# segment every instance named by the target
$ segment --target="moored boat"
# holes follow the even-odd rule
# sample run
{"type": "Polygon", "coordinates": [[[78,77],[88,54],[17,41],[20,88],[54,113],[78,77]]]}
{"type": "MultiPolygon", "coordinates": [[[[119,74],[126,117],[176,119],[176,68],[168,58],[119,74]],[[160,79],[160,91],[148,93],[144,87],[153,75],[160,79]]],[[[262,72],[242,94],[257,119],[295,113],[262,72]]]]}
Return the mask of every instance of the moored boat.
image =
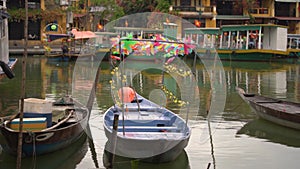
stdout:
{"type": "Polygon", "coordinates": [[[243,89],[238,88],[238,91],[240,95],[251,107],[259,116],[260,117],[264,119],[283,126],[292,128],[300,130],[300,103],[298,103],[271,98],[254,94],[245,93],[243,89]]]}
{"type": "Polygon", "coordinates": [[[249,24],[247,25],[224,25],[219,28],[189,28],[185,29],[185,36],[190,38],[198,44],[197,53],[204,59],[214,59],[207,54],[207,50],[211,53],[217,53],[221,60],[240,61],[269,61],[292,62],[298,62],[300,49],[290,48],[288,41],[287,27],[281,25],[269,24],[249,24]]]}
{"type": "Polygon", "coordinates": [[[175,160],[182,152],[188,144],[191,133],[191,129],[190,128],[183,119],[171,111],[154,103],[147,99],[137,94],[136,95],[136,99],[131,102],[124,103],[125,111],[123,112],[121,108],[116,105],[109,108],[104,115],[104,128],[106,136],[108,140],[106,147],[106,151],[116,155],[130,158],[139,159],[150,162],[169,162],[175,160]],[[117,115],[121,119],[115,120],[117,115]]]}
{"type": "MultiPolygon", "coordinates": [[[[61,109],[60,106],[52,106],[52,102],[41,99],[29,98],[24,100],[24,109],[23,128],[22,133],[23,137],[22,144],[22,155],[23,157],[39,155],[48,153],[56,151],[66,147],[74,142],[78,139],[84,134],[84,130],[88,120],[88,113],[87,109],[75,105],[70,107],[61,109]]],[[[0,130],[5,139],[6,143],[3,146],[5,151],[13,154],[17,153],[19,130],[19,120],[20,122],[19,113],[15,116],[5,120],[0,126],[0,130]]]]}
{"type": "Polygon", "coordinates": [[[49,59],[47,60],[56,61],[63,61],[76,60],[76,58],[81,57],[90,57],[91,55],[90,53],[86,53],[86,52],[83,47],[88,45],[84,44],[86,43],[88,39],[96,37],[95,33],[90,31],[79,31],[75,29],[71,29],[73,30],[69,32],[71,33],[63,34],[48,34],[44,33],[44,41],[45,41],[44,45],[45,51],[45,56],[49,59]],[[51,41],[52,42],[57,40],[61,40],[61,50],[59,51],[52,51],[51,45],[51,41]]]}

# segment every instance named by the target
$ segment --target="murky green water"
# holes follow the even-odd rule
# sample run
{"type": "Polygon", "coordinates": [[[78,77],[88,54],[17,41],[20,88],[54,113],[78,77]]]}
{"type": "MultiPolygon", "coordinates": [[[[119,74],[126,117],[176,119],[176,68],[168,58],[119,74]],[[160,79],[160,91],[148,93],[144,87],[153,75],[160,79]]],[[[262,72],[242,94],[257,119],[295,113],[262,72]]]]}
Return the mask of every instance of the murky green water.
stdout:
{"type": "MultiPolygon", "coordinates": [[[[200,91],[200,109],[199,113],[190,114],[189,122],[192,129],[192,136],[188,146],[183,154],[174,162],[163,164],[151,164],[119,158],[113,168],[130,168],[139,169],[156,168],[205,169],[210,162],[210,168],[228,169],[237,168],[249,169],[258,168],[284,168],[295,169],[300,167],[297,160],[300,156],[300,131],[289,129],[258,119],[248,106],[238,95],[235,90],[236,86],[242,87],[247,91],[277,98],[300,102],[300,86],[299,65],[290,64],[268,63],[236,62],[223,62],[226,78],[225,82],[227,93],[224,112],[215,117],[211,124],[212,128],[212,138],[204,129],[208,127],[205,119],[207,99],[210,86],[209,79],[202,64],[198,62],[195,73],[197,78],[200,91]]],[[[83,138],[73,145],[61,151],[34,158],[28,158],[21,160],[23,169],[34,168],[69,169],[104,168],[105,159],[104,149],[106,138],[104,133],[102,116],[105,110],[113,104],[110,94],[110,84],[111,74],[109,69],[110,65],[106,62],[101,64],[101,75],[97,87],[96,100],[90,120],[90,127],[92,134],[92,139],[83,138]]],[[[47,62],[47,59],[36,57],[29,57],[27,66],[26,97],[53,98],[72,93],[72,77],[74,63],[47,62]]],[[[5,78],[0,81],[0,116],[7,116],[17,112],[21,89],[21,63],[20,60],[14,70],[16,77],[10,80],[5,78]]],[[[145,96],[149,95],[153,89],[159,88],[162,77],[161,73],[152,70],[142,72],[133,78],[133,83],[137,91],[145,96]]],[[[16,158],[5,153],[0,149],[0,169],[15,168],[16,158]]],[[[178,95],[178,87],[170,77],[165,76],[165,83],[169,90],[178,95]]],[[[176,104],[168,102],[167,106],[176,112],[179,108],[176,104]]],[[[187,60],[188,65],[192,65],[193,60],[187,60]]],[[[3,138],[0,139],[3,143],[3,138]]]]}

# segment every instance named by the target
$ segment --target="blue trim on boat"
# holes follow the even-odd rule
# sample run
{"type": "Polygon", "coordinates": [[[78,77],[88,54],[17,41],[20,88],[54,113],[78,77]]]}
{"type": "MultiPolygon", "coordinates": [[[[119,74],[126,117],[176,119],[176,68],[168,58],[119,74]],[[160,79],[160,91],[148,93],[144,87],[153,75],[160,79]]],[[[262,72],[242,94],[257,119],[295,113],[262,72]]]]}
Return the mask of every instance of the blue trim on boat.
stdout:
{"type": "Polygon", "coordinates": [[[28,144],[23,144],[22,153],[22,155],[27,157],[28,156],[32,156],[34,151],[35,153],[35,155],[39,155],[44,154],[51,152],[53,152],[57,150],[61,149],[67,146],[68,145],[72,144],[74,142],[84,134],[84,132],[79,135],[78,136],[71,139],[67,139],[59,142],[57,142],[50,144],[38,144],[37,142],[34,148],[32,143],[28,144]]]}

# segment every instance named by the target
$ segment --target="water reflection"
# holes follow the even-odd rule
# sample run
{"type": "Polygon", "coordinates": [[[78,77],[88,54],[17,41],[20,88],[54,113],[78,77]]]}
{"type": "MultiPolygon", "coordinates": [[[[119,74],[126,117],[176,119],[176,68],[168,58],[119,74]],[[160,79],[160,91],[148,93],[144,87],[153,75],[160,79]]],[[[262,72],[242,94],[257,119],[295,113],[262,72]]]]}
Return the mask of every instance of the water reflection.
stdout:
{"type": "Polygon", "coordinates": [[[190,169],[188,156],[185,150],[173,161],[172,162],[164,163],[157,164],[144,162],[137,159],[132,159],[119,156],[114,156],[114,160],[112,164],[111,162],[112,158],[112,154],[107,151],[104,150],[103,155],[103,166],[107,168],[120,169],[140,169],[138,168],[147,169],[154,169],[152,168],[159,169],[190,169]]]}
{"type": "MultiPolygon", "coordinates": [[[[37,169],[72,169],[76,168],[76,165],[79,164],[86,154],[88,150],[87,136],[83,135],[80,139],[66,148],[59,151],[40,156],[25,158],[22,159],[22,169],[34,168],[37,169]]],[[[16,157],[11,155],[4,152],[3,152],[1,153],[0,154],[0,168],[7,169],[11,169],[16,168],[16,157]]],[[[0,142],[2,138],[3,139],[0,134],[0,142]]]]}
{"type": "Polygon", "coordinates": [[[237,136],[244,134],[248,135],[248,136],[266,140],[270,142],[277,143],[288,146],[295,147],[300,147],[300,131],[285,127],[275,124],[265,120],[259,118],[251,121],[247,123],[237,132],[237,136]]]}
{"type": "MultiPolygon", "coordinates": [[[[242,168],[246,169],[255,168],[283,168],[287,166],[298,166],[298,162],[291,160],[293,155],[299,155],[300,133],[293,130],[288,129],[259,120],[252,121],[256,116],[245,102],[236,94],[235,86],[243,87],[247,92],[258,93],[268,96],[296,102],[300,101],[299,65],[293,64],[241,62],[222,62],[224,67],[226,79],[225,84],[220,80],[216,81],[222,85],[226,84],[227,93],[226,106],[223,114],[215,121],[217,125],[212,125],[212,137],[211,142],[207,133],[206,142],[200,141],[200,136],[203,131],[203,125],[199,123],[205,123],[207,98],[210,90],[210,80],[205,68],[198,59],[193,71],[198,82],[200,98],[200,109],[198,113],[191,114],[189,122],[193,129],[192,136],[184,156],[179,164],[175,161],[171,164],[151,164],[123,159],[114,167],[124,168],[136,165],[140,168],[174,168],[178,166],[189,168],[206,168],[208,163],[212,164],[211,168],[242,168]],[[251,121],[242,128],[245,121],[251,121]],[[263,155],[268,151],[268,156],[263,155]],[[238,157],[240,162],[235,162],[238,157]],[[280,161],[278,157],[285,159],[280,161]],[[244,158],[240,158],[242,153],[244,158]],[[264,143],[267,139],[268,144],[264,143]]],[[[94,126],[93,137],[99,138],[93,141],[94,146],[88,147],[90,143],[85,142],[81,145],[71,146],[69,154],[58,152],[54,155],[37,157],[39,168],[50,167],[52,157],[57,165],[52,168],[79,168],[87,165],[91,168],[96,167],[103,167],[102,157],[106,140],[101,122],[101,116],[105,110],[113,104],[110,94],[111,90],[109,82],[111,75],[110,64],[106,62],[101,62],[101,74],[97,88],[95,109],[100,112],[91,115],[90,125],[94,126]]],[[[72,77],[75,62],[49,62],[44,58],[29,58],[27,64],[26,97],[35,97],[42,98],[50,95],[55,98],[71,93],[72,77]]],[[[0,116],[15,114],[18,109],[18,102],[20,94],[21,76],[21,60],[16,66],[14,70],[16,77],[10,80],[6,78],[0,80],[0,116]]],[[[162,74],[151,70],[145,70],[133,77],[132,82],[138,92],[148,97],[153,89],[159,89],[162,81],[162,74]]],[[[0,168],[14,168],[15,158],[3,153],[0,147],[0,168]]],[[[180,96],[180,90],[171,77],[166,75],[164,80],[165,84],[176,96],[180,96]]],[[[175,112],[180,108],[168,100],[166,106],[175,112]]],[[[30,168],[32,164],[32,159],[25,159],[23,168],[30,168]]],[[[193,60],[187,59],[187,64],[192,68],[193,60]]]]}
{"type": "Polygon", "coordinates": [[[75,62],[65,62],[53,61],[45,59],[40,59],[41,67],[42,87],[42,92],[41,97],[45,98],[47,94],[51,94],[56,96],[59,95],[67,95],[71,93],[73,91],[71,90],[73,71],[75,62]]]}

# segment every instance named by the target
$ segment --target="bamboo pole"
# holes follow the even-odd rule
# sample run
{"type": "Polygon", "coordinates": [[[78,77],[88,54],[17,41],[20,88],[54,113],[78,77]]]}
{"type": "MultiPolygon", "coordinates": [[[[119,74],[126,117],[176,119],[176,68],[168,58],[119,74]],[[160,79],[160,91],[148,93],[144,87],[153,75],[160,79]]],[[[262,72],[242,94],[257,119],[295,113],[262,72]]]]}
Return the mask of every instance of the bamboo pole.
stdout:
{"type": "Polygon", "coordinates": [[[24,106],[25,90],[26,72],[26,64],[27,56],[28,38],[28,0],[25,0],[25,13],[24,32],[24,37],[25,41],[24,46],[24,50],[22,64],[22,80],[21,93],[21,97],[20,114],[19,119],[20,117],[19,126],[18,144],[17,155],[17,164],[16,168],[19,169],[21,169],[22,148],[22,146],[23,134],[22,136],[23,128],[23,118],[24,106]]]}

